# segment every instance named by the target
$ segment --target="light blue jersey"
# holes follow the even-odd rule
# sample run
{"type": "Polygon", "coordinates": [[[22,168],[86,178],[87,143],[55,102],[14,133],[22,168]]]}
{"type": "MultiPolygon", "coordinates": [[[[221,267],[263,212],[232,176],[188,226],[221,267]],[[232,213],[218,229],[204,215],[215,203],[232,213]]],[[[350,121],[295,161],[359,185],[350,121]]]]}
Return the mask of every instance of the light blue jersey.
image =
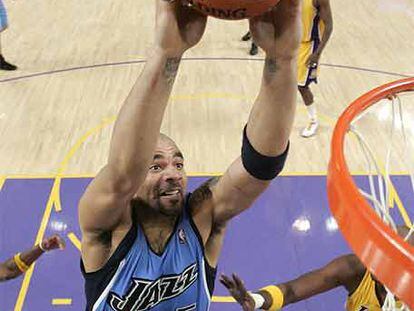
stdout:
{"type": "Polygon", "coordinates": [[[139,225],[134,225],[107,264],[98,272],[84,274],[86,281],[87,310],[100,311],[136,311],[140,310],[173,311],[208,310],[214,285],[215,269],[211,268],[204,260],[204,248],[197,229],[190,216],[186,207],[176,225],[163,253],[158,255],[151,249],[142,229],[139,225]]]}

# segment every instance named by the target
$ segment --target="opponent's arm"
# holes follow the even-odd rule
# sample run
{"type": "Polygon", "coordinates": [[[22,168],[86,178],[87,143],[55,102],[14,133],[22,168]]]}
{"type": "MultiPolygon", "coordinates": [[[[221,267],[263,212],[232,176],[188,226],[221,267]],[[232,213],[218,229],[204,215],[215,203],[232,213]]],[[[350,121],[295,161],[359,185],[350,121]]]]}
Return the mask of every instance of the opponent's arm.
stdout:
{"type": "Polygon", "coordinates": [[[353,292],[365,273],[366,269],[355,255],[345,255],[334,260],[322,268],[305,274],[294,280],[276,285],[271,285],[264,288],[253,294],[247,292],[242,281],[235,275],[231,278],[224,276],[220,277],[220,282],[226,287],[239,304],[243,306],[243,310],[255,310],[256,305],[256,301],[261,301],[260,308],[267,310],[278,310],[285,306],[328,291],[339,286],[344,286],[349,292],[353,292]]]}
{"type": "Polygon", "coordinates": [[[0,282],[5,281],[16,278],[28,270],[31,265],[46,251],[48,251],[59,248],[59,249],[63,249],[65,245],[63,240],[59,236],[55,235],[46,239],[42,241],[40,245],[35,245],[32,249],[25,251],[21,253],[17,253],[14,257],[9,259],[2,263],[0,263],[0,282]]]}
{"type": "Polygon", "coordinates": [[[320,18],[324,25],[324,29],[321,40],[318,47],[316,51],[310,55],[307,61],[307,66],[313,66],[314,64],[318,64],[323,51],[327,44],[332,34],[333,30],[333,20],[331,8],[330,4],[330,0],[313,0],[317,2],[316,3],[319,10],[320,18]]]}
{"type": "Polygon", "coordinates": [[[130,222],[127,208],[131,199],[145,178],[158,139],[160,128],[164,113],[174,82],[182,55],[186,50],[197,43],[203,34],[206,22],[206,18],[198,13],[180,5],[179,1],[171,2],[159,0],[156,3],[156,42],[151,54],[146,63],[143,70],[126,99],[120,111],[113,131],[109,155],[107,163],[88,187],[80,202],[79,211],[81,228],[84,234],[98,235],[103,232],[112,231],[122,222],[130,222]]]}

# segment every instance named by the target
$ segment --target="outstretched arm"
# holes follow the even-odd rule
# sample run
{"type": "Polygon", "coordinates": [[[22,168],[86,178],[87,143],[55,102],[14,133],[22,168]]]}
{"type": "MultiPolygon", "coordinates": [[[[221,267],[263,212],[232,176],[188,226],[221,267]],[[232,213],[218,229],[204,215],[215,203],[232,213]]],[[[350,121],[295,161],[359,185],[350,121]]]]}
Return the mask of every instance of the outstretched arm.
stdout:
{"type": "Polygon", "coordinates": [[[257,309],[256,300],[261,301],[260,308],[266,310],[271,308],[278,309],[288,305],[328,291],[339,286],[344,286],[349,292],[353,292],[365,273],[366,269],[355,255],[345,255],[334,260],[322,268],[305,274],[294,280],[273,286],[268,286],[254,294],[247,292],[243,283],[239,277],[235,275],[231,278],[224,276],[220,277],[220,282],[228,289],[231,294],[242,307],[246,311],[251,311],[257,309]]]}
{"type": "Polygon", "coordinates": [[[46,239],[42,241],[40,245],[36,245],[31,249],[21,253],[16,254],[13,258],[11,258],[0,264],[0,282],[5,281],[16,278],[25,272],[44,252],[59,248],[59,249],[63,249],[65,246],[64,242],[59,236],[55,235],[46,239]]]}
{"type": "Polygon", "coordinates": [[[199,216],[197,212],[193,217],[199,229],[207,235],[211,227],[222,226],[230,219],[248,208],[253,202],[266,188],[270,182],[280,171],[283,166],[294,116],[296,101],[296,61],[297,51],[300,39],[300,0],[282,0],[275,9],[260,17],[255,18],[250,21],[250,27],[254,40],[266,53],[266,57],[260,91],[253,107],[247,124],[242,156],[237,158],[216,184],[211,186],[213,211],[209,219],[204,209],[200,209],[199,216]]]}
{"type": "Polygon", "coordinates": [[[131,225],[129,203],[146,176],[158,138],[161,124],[166,106],[172,89],[182,55],[187,49],[193,46],[200,40],[206,26],[206,18],[185,6],[180,5],[179,0],[175,2],[156,0],[156,10],[155,45],[150,56],[147,61],[141,74],[132,88],[119,113],[113,132],[108,159],[107,163],[88,187],[79,204],[79,213],[80,223],[83,235],[82,246],[82,256],[87,270],[96,269],[102,265],[126,233],[131,225]]]}

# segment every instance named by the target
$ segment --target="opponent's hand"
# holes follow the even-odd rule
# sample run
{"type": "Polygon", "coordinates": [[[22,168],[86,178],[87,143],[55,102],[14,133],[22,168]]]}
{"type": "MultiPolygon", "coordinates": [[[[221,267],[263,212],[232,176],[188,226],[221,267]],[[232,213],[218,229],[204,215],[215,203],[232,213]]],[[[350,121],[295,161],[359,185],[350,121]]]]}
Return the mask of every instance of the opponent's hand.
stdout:
{"type": "Polygon", "coordinates": [[[53,250],[58,248],[62,250],[63,249],[65,248],[65,243],[63,239],[58,235],[54,235],[45,239],[41,242],[41,249],[45,251],[48,251],[53,250]]]}
{"type": "Polygon", "coordinates": [[[295,57],[298,49],[301,37],[301,0],[281,0],[276,6],[276,7],[259,16],[250,19],[250,29],[253,37],[253,41],[265,51],[268,57],[284,58],[289,59],[295,57]]]}
{"type": "Polygon", "coordinates": [[[253,299],[246,289],[242,281],[237,275],[233,274],[231,279],[225,275],[221,275],[219,280],[228,290],[233,297],[242,307],[244,311],[255,311],[255,303],[253,299]]]}
{"type": "Polygon", "coordinates": [[[206,28],[207,16],[201,14],[179,0],[156,0],[156,45],[170,56],[180,56],[188,49],[196,45],[202,37],[206,28]]]}
{"type": "Polygon", "coordinates": [[[309,68],[314,68],[318,66],[320,57],[320,54],[316,53],[312,53],[308,58],[306,62],[306,66],[309,68]]]}

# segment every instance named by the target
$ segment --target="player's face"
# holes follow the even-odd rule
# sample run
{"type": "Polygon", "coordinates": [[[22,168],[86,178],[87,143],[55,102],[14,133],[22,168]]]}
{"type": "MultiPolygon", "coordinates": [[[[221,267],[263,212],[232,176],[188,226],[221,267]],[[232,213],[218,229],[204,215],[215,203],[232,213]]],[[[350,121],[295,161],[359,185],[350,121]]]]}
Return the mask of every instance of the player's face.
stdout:
{"type": "Polygon", "coordinates": [[[146,178],[143,184],[138,191],[137,196],[159,212],[166,215],[178,215],[181,211],[183,207],[187,183],[187,177],[184,168],[184,161],[183,156],[174,143],[167,140],[160,139],[156,148],[153,159],[146,178]]]}

